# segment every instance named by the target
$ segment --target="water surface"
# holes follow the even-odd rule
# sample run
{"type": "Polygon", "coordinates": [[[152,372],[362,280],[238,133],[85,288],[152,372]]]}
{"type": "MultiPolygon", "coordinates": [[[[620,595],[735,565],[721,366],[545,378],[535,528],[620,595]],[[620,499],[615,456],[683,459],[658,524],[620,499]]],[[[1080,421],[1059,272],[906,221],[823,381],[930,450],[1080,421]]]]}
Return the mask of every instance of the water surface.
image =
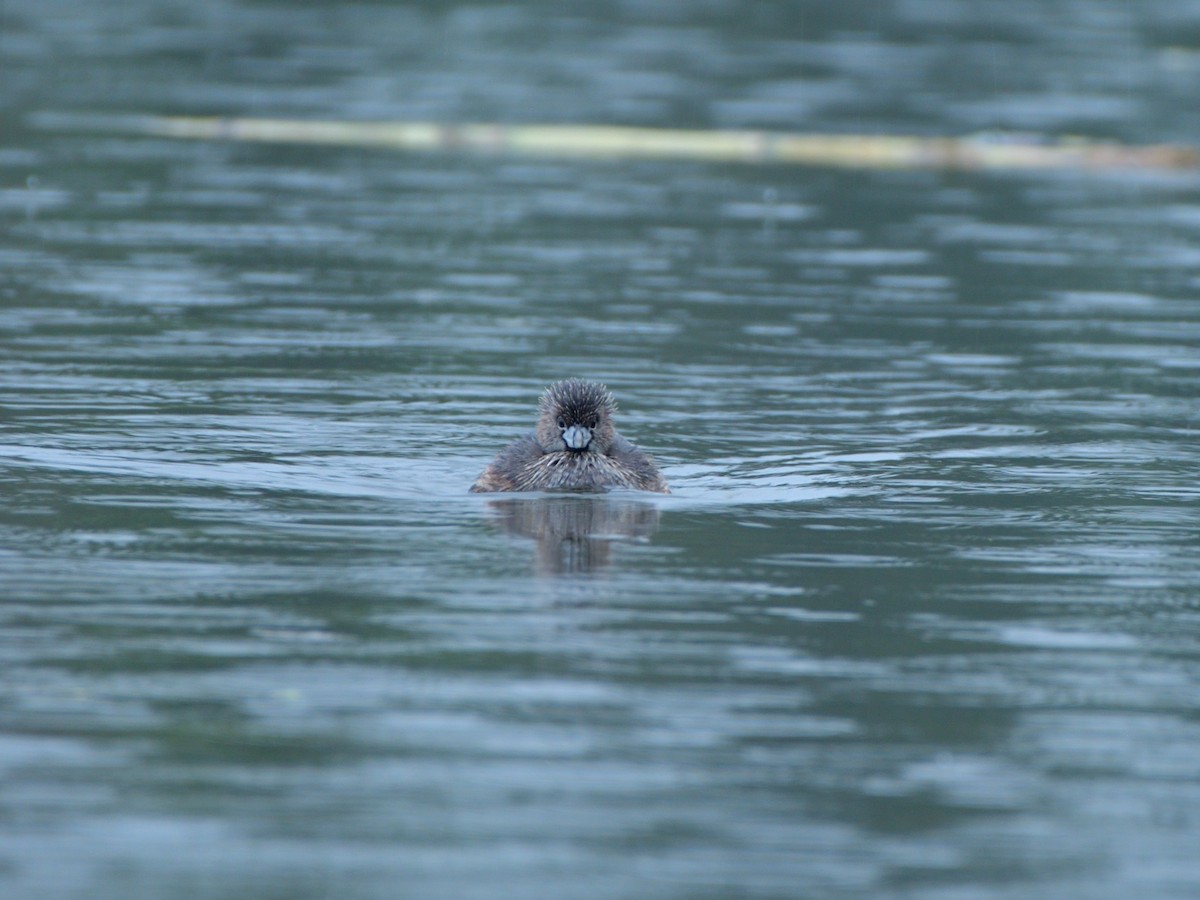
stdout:
{"type": "Polygon", "coordinates": [[[1200,575],[1197,568],[1197,380],[1200,375],[1200,186],[1192,174],[966,175],[402,155],[343,149],[182,142],[40,130],[44,112],[144,112],[344,118],[570,122],[945,134],[1004,129],[1194,143],[1199,109],[1196,10],[1181,2],[799,4],[772,13],[753,6],[517,5],[8,3],[0,33],[0,481],[0,882],[12,897],[382,897],[1185,896],[1200,880],[1200,575]],[[622,405],[617,424],[663,463],[673,494],[493,499],[465,492],[494,451],[530,426],[542,387],[573,374],[606,380],[622,405]]]}

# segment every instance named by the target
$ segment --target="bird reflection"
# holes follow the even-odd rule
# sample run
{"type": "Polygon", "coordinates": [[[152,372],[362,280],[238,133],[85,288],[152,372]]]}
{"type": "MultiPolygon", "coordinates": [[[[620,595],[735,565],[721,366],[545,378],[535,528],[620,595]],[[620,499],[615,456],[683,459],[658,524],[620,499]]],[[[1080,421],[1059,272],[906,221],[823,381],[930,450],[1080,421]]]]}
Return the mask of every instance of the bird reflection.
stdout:
{"type": "Polygon", "coordinates": [[[536,571],[543,575],[582,574],[597,572],[611,566],[614,543],[624,539],[646,539],[658,530],[659,508],[641,501],[592,496],[550,497],[491,501],[488,506],[497,524],[509,533],[536,540],[536,571]]]}

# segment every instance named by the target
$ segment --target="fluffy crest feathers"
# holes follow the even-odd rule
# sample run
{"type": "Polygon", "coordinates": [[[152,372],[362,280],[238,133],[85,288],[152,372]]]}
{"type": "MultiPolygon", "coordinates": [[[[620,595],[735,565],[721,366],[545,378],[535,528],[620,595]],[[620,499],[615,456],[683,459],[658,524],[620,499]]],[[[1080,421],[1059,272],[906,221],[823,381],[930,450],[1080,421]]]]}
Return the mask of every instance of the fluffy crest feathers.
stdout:
{"type": "Polygon", "coordinates": [[[539,403],[540,413],[553,417],[562,416],[571,424],[577,423],[593,427],[596,421],[611,416],[616,410],[615,400],[605,385],[580,379],[567,379],[551,385],[543,394],[539,403]]]}

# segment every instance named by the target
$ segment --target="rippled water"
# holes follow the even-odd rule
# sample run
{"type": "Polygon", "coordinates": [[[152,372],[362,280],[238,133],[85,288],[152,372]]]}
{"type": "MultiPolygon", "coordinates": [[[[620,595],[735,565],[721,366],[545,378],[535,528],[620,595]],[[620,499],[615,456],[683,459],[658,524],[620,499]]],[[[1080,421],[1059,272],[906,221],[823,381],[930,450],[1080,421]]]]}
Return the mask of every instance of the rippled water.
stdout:
{"type": "Polygon", "coordinates": [[[996,127],[1111,136],[1139,143],[1197,140],[1200,15],[1187,2],[754,4],[492,6],[9,2],[0,11],[0,481],[0,882],[6,895],[47,897],[1184,896],[1200,882],[1200,606],[1197,384],[1200,370],[1200,183],[1193,174],[966,175],[402,155],[342,149],[193,143],[41,130],[45,112],[156,112],[337,118],[579,122],[952,134],[996,127]],[[663,463],[672,495],[486,498],[465,491],[494,451],[530,426],[541,387],[569,374],[606,380],[623,406],[617,424],[663,463]]]}

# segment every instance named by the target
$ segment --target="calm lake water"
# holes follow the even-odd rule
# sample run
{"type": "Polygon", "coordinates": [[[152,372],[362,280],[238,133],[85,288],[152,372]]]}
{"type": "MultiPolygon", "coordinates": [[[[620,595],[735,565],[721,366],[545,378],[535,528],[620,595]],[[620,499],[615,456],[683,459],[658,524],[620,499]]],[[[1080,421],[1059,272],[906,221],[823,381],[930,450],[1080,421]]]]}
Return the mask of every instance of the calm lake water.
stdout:
{"type": "Polygon", "coordinates": [[[1139,143],[1200,141],[1200,10],[1189,2],[526,3],[515,5],[5,0],[0,22],[0,894],[33,898],[1184,897],[1200,886],[1200,179],[1193,173],[992,175],[487,158],[152,139],[41,128],[47,113],[219,114],[334,119],[596,123],[877,133],[961,134],[993,129],[1109,137],[1139,143]],[[487,498],[466,491],[495,450],[530,427],[541,388],[567,375],[606,380],[622,406],[617,425],[662,462],[673,494],[487,498]]]}

